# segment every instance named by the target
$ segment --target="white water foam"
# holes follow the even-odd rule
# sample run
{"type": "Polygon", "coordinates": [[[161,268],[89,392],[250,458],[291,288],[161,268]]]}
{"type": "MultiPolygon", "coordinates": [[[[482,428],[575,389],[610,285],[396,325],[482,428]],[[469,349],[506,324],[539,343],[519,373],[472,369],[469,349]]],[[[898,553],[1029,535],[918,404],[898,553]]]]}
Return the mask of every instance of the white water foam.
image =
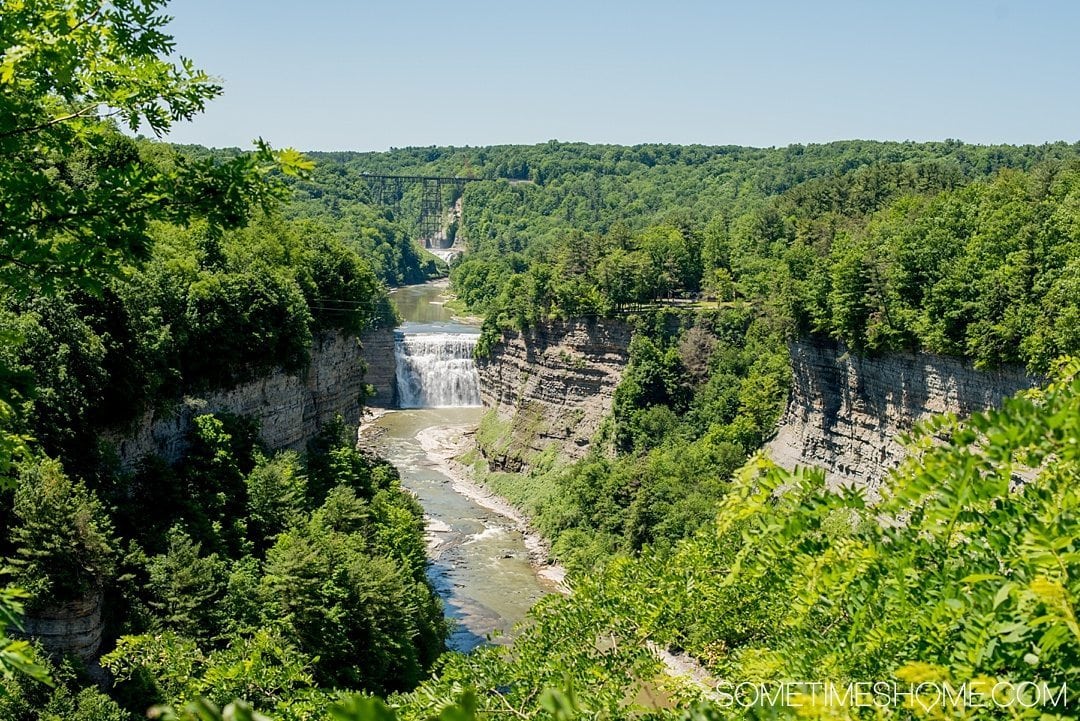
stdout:
{"type": "Polygon", "coordinates": [[[395,345],[396,377],[398,404],[401,408],[477,407],[481,405],[479,377],[473,355],[478,335],[472,334],[424,333],[398,335],[395,345]]]}

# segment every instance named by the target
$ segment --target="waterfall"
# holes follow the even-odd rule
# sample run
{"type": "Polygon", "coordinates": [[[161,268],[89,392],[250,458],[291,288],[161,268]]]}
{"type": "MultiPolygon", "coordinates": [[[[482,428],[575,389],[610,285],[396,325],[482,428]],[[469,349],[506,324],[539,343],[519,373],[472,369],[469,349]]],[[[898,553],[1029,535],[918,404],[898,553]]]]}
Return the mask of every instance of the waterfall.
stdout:
{"type": "Polygon", "coordinates": [[[396,337],[395,352],[398,405],[403,408],[480,406],[479,375],[473,358],[473,354],[478,336],[474,334],[424,333],[420,334],[400,334],[396,337]]]}

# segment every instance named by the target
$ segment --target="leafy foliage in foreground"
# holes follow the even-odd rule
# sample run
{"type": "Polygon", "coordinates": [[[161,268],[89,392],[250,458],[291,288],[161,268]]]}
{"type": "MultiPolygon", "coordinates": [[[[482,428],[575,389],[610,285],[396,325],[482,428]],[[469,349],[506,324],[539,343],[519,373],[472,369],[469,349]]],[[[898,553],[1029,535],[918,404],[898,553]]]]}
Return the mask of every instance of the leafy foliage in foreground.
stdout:
{"type": "Polygon", "coordinates": [[[35,660],[33,652],[28,641],[22,639],[14,640],[8,637],[9,629],[18,630],[21,626],[21,617],[24,609],[23,601],[27,595],[25,591],[10,587],[0,589],[0,675],[6,680],[24,679],[28,682],[34,682],[46,685],[52,685],[47,669],[35,660]]]}
{"type": "MultiPolygon", "coordinates": [[[[821,473],[808,468],[792,474],[758,457],[738,474],[713,523],[666,554],[648,553],[614,562],[599,576],[579,578],[573,596],[542,605],[513,648],[492,650],[480,658],[452,657],[438,677],[400,701],[405,714],[431,709],[430,698],[447,698],[455,688],[473,685],[489,713],[498,714],[505,700],[534,699],[543,683],[558,685],[558,668],[576,669],[574,688],[583,699],[616,699],[615,708],[599,703],[587,717],[623,717],[643,714],[620,684],[632,676],[610,658],[600,661],[597,640],[610,634],[609,653],[633,654],[646,639],[692,653],[718,678],[731,684],[781,681],[935,683],[1045,683],[1056,691],[1066,683],[1075,694],[1080,638],[1075,615],[1080,589],[1080,360],[1062,364],[1052,385],[1008,399],[1002,407],[962,421],[944,416],[924,424],[911,439],[912,455],[883,485],[883,502],[869,507],[859,490],[827,490],[821,473]],[[620,669],[610,677],[599,669],[620,669]]],[[[957,717],[1072,718],[1076,700],[1068,707],[1038,704],[1033,708],[966,708],[957,717]]],[[[937,709],[887,709],[817,708],[823,717],[888,716],[936,718],[937,709]]],[[[740,708],[719,704],[712,713],[727,718],[795,716],[797,708],[740,708]]],[[[543,713],[532,700],[519,710],[539,718],[543,713]]]]}
{"type": "MultiPolygon", "coordinates": [[[[80,482],[69,481],[56,461],[43,460],[24,468],[17,491],[11,541],[15,547],[20,584],[32,590],[38,606],[76,601],[104,592],[117,645],[101,660],[116,682],[109,695],[121,719],[142,713],[153,703],[184,705],[202,697],[221,704],[240,697],[289,718],[303,718],[329,703],[334,687],[383,693],[414,687],[442,651],[446,630],[439,601],[427,582],[422,513],[416,501],[401,490],[394,467],[366,456],[347,443],[342,425],[330,425],[304,456],[289,451],[267,457],[254,441],[254,429],[240,418],[197,417],[189,463],[176,471],[150,464],[125,485],[122,510],[109,517],[97,495],[80,482]],[[172,488],[171,500],[156,492],[172,488]]],[[[46,709],[59,708],[81,694],[87,679],[77,667],[54,669],[55,692],[11,676],[0,684],[0,706],[18,718],[49,719],[46,709]]],[[[25,646],[11,646],[10,670],[35,670],[17,655],[25,646]]],[[[64,718],[99,719],[87,710],[64,718]]]]}
{"type": "MultiPolygon", "coordinates": [[[[993,685],[1043,682],[1056,693],[1031,707],[948,707],[949,716],[960,718],[1073,718],[1076,710],[1056,694],[1064,683],[1075,688],[1080,640],[1074,610],[1080,596],[1077,510],[1080,506],[1080,360],[1062,363],[1051,386],[1008,399],[1002,407],[962,421],[946,416],[923,424],[911,439],[912,455],[882,486],[883,502],[870,507],[859,491],[826,489],[820,471],[783,471],[760,457],[741,469],[714,522],[667,553],[618,560],[596,575],[577,578],[572,597],[551,597],[539,605],[513,646],[444,657],[434,677],[414,691],[389,699],[398,719],[456,718],[473,703],[479,717],[556,718],[770,718],[803,716],[808,709],[760,704],[744,709],[711,688],[663,680],[649,643],[687,650],[726,684],[776,682],[867,682],[979,684],[984,691],[993,685]]],[[[818,706],[812,713],[821,718],[940,718],[942,707],[925,705],[913,704],[860,708],[844,705],[818,706]]],[[[368,718],[391,718],[377,702],[355,701],[368,718]]]]}
{"type": "Polygon", "coordinates": [[[46,2],[3,2],[0,35],[0,183],[5,201],[0,207],[0,284],[9,289],[72,284],[93,288],[131,259],[148,256],[147,229],[154,220],[182,223],[201,217],[221,228],[242,226],[253,209],[280,194],[280,185],[264,181],[273,168],[298,175],[311,167],[293,151],[274,152],[261,142],[256,153],[226,162],[185,162],[182,158],[168,166],[143,162],[135,148],[99,117],[103,108],[134,132],[145,124],[158,135],[202,112],[207,102],[222,92],[208,75],[183,58],[175,64],[165,58],[175,49],[172,38],[161,30],[168,19],[160,13],[163,1],[106,3],[84,0],[50,0],[46,2]]]}

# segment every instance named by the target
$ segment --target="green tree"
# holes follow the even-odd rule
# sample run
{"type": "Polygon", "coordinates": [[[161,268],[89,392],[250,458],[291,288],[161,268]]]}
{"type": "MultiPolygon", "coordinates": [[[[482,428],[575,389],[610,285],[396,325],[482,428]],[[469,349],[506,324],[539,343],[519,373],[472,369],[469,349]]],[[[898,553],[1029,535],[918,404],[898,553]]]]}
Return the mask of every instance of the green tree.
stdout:
{"type": "Polygon", "coordinates": [[[32,594],[32,607],[39,607],[46,604],[81,599],[100,590],[113,569],[114,555],[112,525],[100,501],[81,481],[72,481],[64,472],[59,461],[44,458],[22,464],[13,504],[13,521],[9,533],[15,552],[11,562],[18,570],[16,582],[32,594]]]}
{"type": "Polygon", "coordinates": [[[248,526],[253,542],[264,548],[278,534],[295,525],[301,518],[307,503],[307,480],[302,470],[298,453],[287,451],[278,454],[270,459],[262,459],[245,479],[250,520],[248,526]]]}
{"type": "Polygon", "coordinates": [[[274,186],[259,179],[275,167],[295,173],[310,167],[295,151],[273,152],[263,143],[255,154],[239,156],[229,163],[191,162],[179,157],[166,169],[143,161],[135,144],[101,121],[112,116],[134,132],[144,127],[158,135],[204,111],[207,102],[221,93],[221,88],[187,59],[169,62],[175,42],[164,30],[168,19],[161,11],[165,1],[47,0],[33,3],[5,0],[1,8],[4,22],[0,31],[0,187],[5,201],[0,207],[0,284],[18,290],[73,282],[95,286],[104,275],[117,272],[129,259],[147,256],[146,226],[155,218],[183,222],[202,215],[225,227],[244,223],[251,206],[274,198],[274,186]]]}
{"type": "Polygon", "coordinates": [[[166,553],[150,559],[147,565],[149,605],[160,617],[162,627],[196,640],[206,640],[216,635],[216,605],[224,593],[226,565],[216,554],[202,555],[201,544],[193,540],[183,529],[176,527],[168,532],[166,553]]]}
{"type": "MultiPolygon", "coordinates": [[[[260,141],[256,151],[223,163],[176,158],[165,164],[145,160],[137,143],[117,132],[115,120],[135,132],[145,126],[158,135],[200,113],[221,88],[187,59],[170,62],[175,43],[164,30],[168,18],[160,12],[165,0],[43,0],[39,2],[4,0],[0,8],[0,211],[0,301],[12,294],[50,293],[73,285],[99,293],[106,279],[117,275],[130,262],[148,257],[148,227],[155,219],[184,223],[202,216],[219,228],[244,224],[253,205],[266,205],[281,194],[270,174],[275,168],[294,175],[306,172],[311,165],[293,150],[276,152],[260,141]]],[[[26,437],[11,428],[17,400],[4,372],[0,376],[0,478],[7,479],[13,457],[26,452],[26,437]]]]}
{"type": "Polygon", "coordinates": [[[212,706],[240,699],[238,706],[250,708],[250,703],[268,712],[280,712],[283,718],[312,718],[317,706],[328,707],[330,698],[315,695],[310,668],[312,661],[273,629],[262,629],[247,637],[234,639],[224,648],[206,649],[170,631],[156,635],[128,636],[120,639],[116,649],[102,658],[102,664],[115,676],[122,695],[128,697],[142,718],[148,702],[156,701],[182,707],[190,703],[212,706]]]}
{"type": "Polygon", "coordinates": [[[694,267],[693,255],[683,234],[679,229],[667,226],[656,226],[645,231],[638,240],[641,249],[648,258],[651,265],[649,276],[652,282],[652,293],[654,298],[668,296],[678,290],[690,289],[696,286],[696,281],[700,276],[700,271],[694,267]]]}

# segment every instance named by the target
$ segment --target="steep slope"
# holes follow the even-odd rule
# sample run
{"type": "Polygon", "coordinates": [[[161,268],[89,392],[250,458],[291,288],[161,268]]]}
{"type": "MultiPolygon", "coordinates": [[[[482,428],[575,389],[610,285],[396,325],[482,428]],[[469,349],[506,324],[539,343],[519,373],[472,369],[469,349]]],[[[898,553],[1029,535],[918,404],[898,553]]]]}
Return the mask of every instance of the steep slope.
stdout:
{"type": "Polygon", "coordinates": [[[520,471],[527,468],[536,454],[554,452],[563,460],[576,460],[584,455],[604,416],[610,412],[614,392],[627,362],[631,328],[623,322],[589,319],[550,322],[523,332],[506,331],[489,356],[478,361],[483,405],[491,411],[479,436],[481,450],[494,470],[520,471]]]}
{"type": "MultiPolygon", "coordinates": [[[[900,437],[918,421],[946,411],[962,416],[1000,404],[1002,399],[1039,382],[1017,365],[983,372],[960,359],[922,353],[861,357],[849,354],[843,345],[828,340],[804,339],[791,343],[792,391],[774,437],[766,446],[767,453],[781,466],[810,465],[825,469],[831,485],[858,484],[873,488],[905,456],[900,437]]],[[[525,471],[538,454],[553,452],[570,461],[583,457],[603,418],[610,412],[614,392],[627,362],[631,327],[619,321],[576,320],[547,323],[524,332],[505,332],[489,356],[479,360],[482,399],[490,413],[479,435],[480,447],[492,470],[525,471]]]]}
{"type": "Polygon", "coordinates": [[[341,414],[348,425],[356,426],[360,419],[362,394],[366,385],[371,385],[375,393],[365,402],[372,406],[386,407],[392,404],[394,383],[394,339],[392,329],[378,329],[364,333],[360,339],[337,332],[327,333],[317,340],[311,351],[311,361],[306,373],[299,375],[276,372],[230,389],[224,389],[182,399],[171,414],[148,411],[133,430],[106,432],[102,437],[115,446],[122,468],[131,469],[144,457],[153,454],[170,463],[178,462],[185,452],[192,419],[198,414],[220,412],[251,416],[259,421],[261,439],[270,448],[302,448],[321,425],[341,414]]]}
{"type": "Polygon", "coordinates": [[[915,422],[945,411],[963,416],[1000,404],[1004,398],[1039,382],[1015,365],[986,373],[959,359],[925,354],[894,354],[873,358],[860,358],[848,353],[842,345],[828,341],[801,340],[791,345],[793,380],[791,393],[775,437],[767,445],[767,452],[781,466],[809,465],[825,469],[831,485],[857,484],[875,488],[886,473],[901,461],[905,453],[899,439],[915,422]]]}

